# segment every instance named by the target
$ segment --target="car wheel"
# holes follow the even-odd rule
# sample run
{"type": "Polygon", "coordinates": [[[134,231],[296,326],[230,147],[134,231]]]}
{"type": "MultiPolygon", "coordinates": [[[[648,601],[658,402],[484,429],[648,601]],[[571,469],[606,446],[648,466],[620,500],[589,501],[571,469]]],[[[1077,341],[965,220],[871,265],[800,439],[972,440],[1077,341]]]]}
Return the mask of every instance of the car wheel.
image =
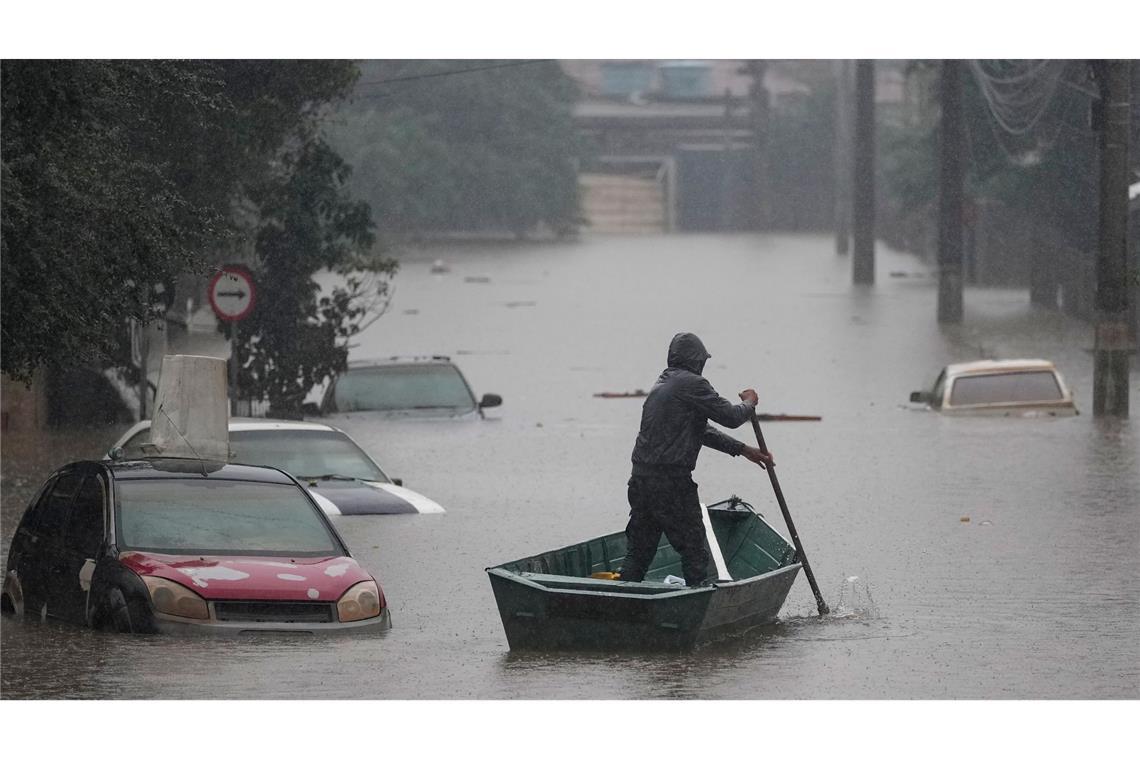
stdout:
{"type": "Polygon", "coordinates": [[[129,606],[121,590],[113,588],[108,595],[102,612],[95,618],[95,627],[121,633],[133,633],[136,627],[132,618],[129,606]]]}

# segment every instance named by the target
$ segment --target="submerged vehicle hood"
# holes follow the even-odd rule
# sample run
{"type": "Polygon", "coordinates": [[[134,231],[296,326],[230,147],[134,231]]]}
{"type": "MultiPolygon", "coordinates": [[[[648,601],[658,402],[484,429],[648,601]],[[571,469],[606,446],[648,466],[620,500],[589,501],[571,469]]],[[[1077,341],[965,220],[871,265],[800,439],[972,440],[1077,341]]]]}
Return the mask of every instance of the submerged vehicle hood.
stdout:
{"type": "Polygon", "coordinates": [[[332,425],[340,426],[340,421],[361,417],[383,418],[388,419],[433,420],[480,419],[481,415],[478,406],[468,407],[448,407],[413,409],[359,410],[348,411],[328,412],[320,417],[313,417],[311,421],[317,421],[332,425]]]}
{"type": "Polygon", "coordinates": [[[173,555],[134,551],[127,551],[118,556],[121,563],[141,576],[156,576],[179,583],[209,600],[272,600],[336,602],[351,585],[373,579],[354,559],[342,556],[314,558],[173,555]]]}
{"type": "Polygon", "coordinates": [[[331,515],[397,514],[444,513],[444,508],[430,499],[414,491],[394,484],[360,480],[359,481],[331,480],[300,480],[324,512],[331,515]]]}

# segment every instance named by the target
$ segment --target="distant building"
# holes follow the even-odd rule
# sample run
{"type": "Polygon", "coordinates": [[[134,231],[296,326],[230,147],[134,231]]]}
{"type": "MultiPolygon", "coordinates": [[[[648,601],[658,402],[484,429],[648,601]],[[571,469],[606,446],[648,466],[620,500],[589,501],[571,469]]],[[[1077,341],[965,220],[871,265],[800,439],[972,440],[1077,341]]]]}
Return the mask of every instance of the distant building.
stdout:
{"type": "MultiPolygon", "coordinates": [[[[833,208],[830,162],[831,139],[828,125],[823,151],[812,150],[815,167],[786,166],[798,158],[769,154],[774,121],[822,88],[835,88],[831,61],[762,61],[756,70],[762,71],[762,89],[754,91],[748,60],[572,60],[560,62],[565,72],[579,84],[582,95],[574,110],[575,124],[592,151],[580,171],[584,215],[595,232],[637,232],[809,228],[830,225],[833,208]],[[766,131],[758,141],[757,126],[766,131]],[[823,183],[822,187],[807,187],[810,182],[823,183]]],[[[900,104],[907,98],[905,77],[899,66],[887,65],[878,67],[877,100],[885,104],[900,104]]]]}

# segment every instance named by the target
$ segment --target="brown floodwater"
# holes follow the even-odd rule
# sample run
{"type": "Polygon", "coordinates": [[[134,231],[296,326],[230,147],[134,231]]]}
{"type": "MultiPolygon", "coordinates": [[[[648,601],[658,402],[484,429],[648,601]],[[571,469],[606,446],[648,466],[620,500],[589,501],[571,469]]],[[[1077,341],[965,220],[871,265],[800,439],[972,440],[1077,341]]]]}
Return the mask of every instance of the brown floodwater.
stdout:
{"type": "MultiPolygon", "coordinates": [[[[505,403],[482,419],[397,421],[359,413],[333,419],[376,456],[388,473],[446,506],[446,515],[338,517],[334,521],[356,557],[381,580],[392,607],[394,629],[381,636],[304,639],[224,640],[113,635],[48,622],[3,619],[2,696],[117,698],[467,698],[594,699],[661,698],[1140,698],[1140,425],[1091,417],[1092,333],[1088,324],[1030,306],[1026,291],[970,288],[963,326],[942,328],[935,321],[936,281],[919,258],[882,249],[875,287],[853,287],[849,259],[837,256],[827,235],[679,235],[656,237],[584,237],[580,242],[436,247],[404,254],[390,311],[357,340],[351,357],[448,354],[460,365],[477,394],[500,393],[505,403]],[[641,401],[595,398],[593,393],[647,389],[663,367],[670,336],[682,330],[698,333],[713,354],[704,373],[725,397],[755,386],[764,412],[822,415],[821,423],[767,423],[764,434],[779,463],[780,481],[817,578],[835,614],[819,619],[805,578],[798,579],[777,623],[683,654],[514,653],[508,649],[484,567],[624,528],[625,486],[641,401]],[[1052,359],[1074,389],[1081,415],[1066,419],[947,418],[908,407],[908,392],[928,386],[944,363],[983,357],[1052,359]],[[451,265],[447,274],[431,273],[436,258],[451,265]]],[[[1,538],[5,554],[28,495],[51,469],[73,458],[101,454],[121,430],[60,432],[34,441],[4,436],[1,538]]],[[[756,467],[709,450],[702,453],[694,476],[706,503],[738,494],[784,528],[766,475],[756,467]]],[[[1140,415],[1140,376],[1133,366],[1131,404],[1140,415]]],[[[731,434],[748,441],[747,426],[731,434]]]]}

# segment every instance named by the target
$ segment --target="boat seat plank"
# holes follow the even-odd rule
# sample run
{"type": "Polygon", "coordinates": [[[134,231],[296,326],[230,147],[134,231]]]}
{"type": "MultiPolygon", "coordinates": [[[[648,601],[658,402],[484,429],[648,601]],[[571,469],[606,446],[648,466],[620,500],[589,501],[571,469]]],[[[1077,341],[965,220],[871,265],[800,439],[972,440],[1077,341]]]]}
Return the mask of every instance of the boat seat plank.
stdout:
{"type": "Polygon", "coordinates": [[[523,572],[519,576],[548,588],[591,591],[601,591],[614,593],[653,594],[665,593],[688,590],[686,586],[648,581],[637,583],[626,583],[600,579],[572,577],[537,573],[523,572]]]}

